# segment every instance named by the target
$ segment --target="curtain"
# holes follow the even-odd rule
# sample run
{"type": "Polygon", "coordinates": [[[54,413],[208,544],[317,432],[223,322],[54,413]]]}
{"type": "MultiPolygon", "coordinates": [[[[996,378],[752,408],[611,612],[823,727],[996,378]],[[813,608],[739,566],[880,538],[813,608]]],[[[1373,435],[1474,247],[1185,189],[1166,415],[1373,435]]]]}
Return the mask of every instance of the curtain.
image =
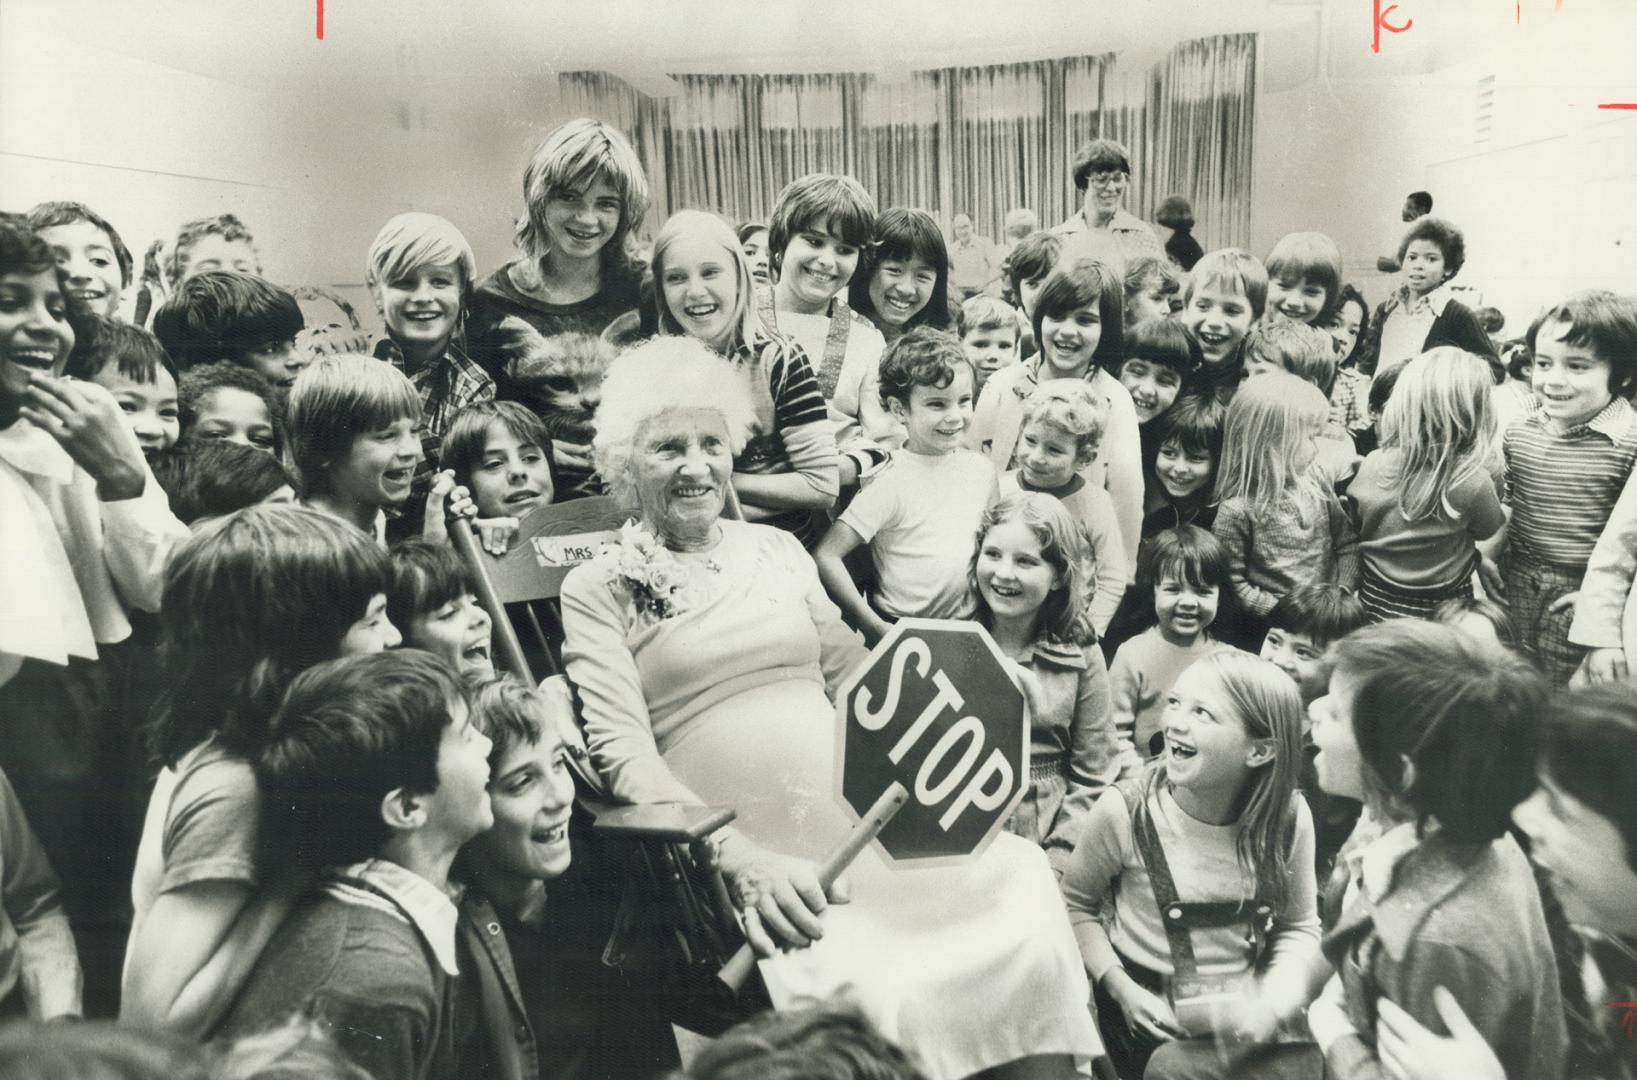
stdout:
{"type": "Polygon", "coordinates": [[[1001,65],[936,69],[893,78],[861,74],[677,75],[678,92],[667,98],[647,97],[605,72],[571,72],[560,75],[561,117],[584,115],[604,119],[629,133],[647,170],[654,202],[644,233],[651,234],[671,211],[687,207],[714,210],[732,222],[765,220],[779,190],[791,180],[815,170],[852,174],[886,207],[905,206],[927,208],[946,225],[956,212],[970,213],[979,232],[999,239],[1007,210],[1028,206],[1048,228],[1080,208],[1071,177],[1075,150],[1094,137],[1116,138],[1130,150],[1134,176],[1126,209],[1148,219],[1165,196],[1181,193],[1193,203],[1199,240],[1207,249],[1248,243],[1256,48],[1254,33],[1186,41],[1163,55],[1104,54],[1001,65]]]}

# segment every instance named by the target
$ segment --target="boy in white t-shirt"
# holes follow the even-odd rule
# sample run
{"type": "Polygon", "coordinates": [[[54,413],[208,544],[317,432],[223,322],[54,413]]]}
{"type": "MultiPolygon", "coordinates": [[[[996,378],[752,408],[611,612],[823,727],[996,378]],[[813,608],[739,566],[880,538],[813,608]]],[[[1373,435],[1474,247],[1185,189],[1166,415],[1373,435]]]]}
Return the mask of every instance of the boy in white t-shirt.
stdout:
{"type": "Polygon", "coordinates": [[[918,327],[888,347],[880,360],[879,389],[882,404],[907,430],[906,443],[862,490],[830,528],[813,554],[822,580],[833,599],[873,644],[901,617],[966,618],[975,609],[967,584],[967,569],[982,514],[997,493],[995,469],[985,456],[964,448],[973,413],[974,371],[959,342],[948,333],[918,327]],[[869,600],[863,596],[843,565],[848,553],[868,542],[878,579],[877,589],[869,600]]]}

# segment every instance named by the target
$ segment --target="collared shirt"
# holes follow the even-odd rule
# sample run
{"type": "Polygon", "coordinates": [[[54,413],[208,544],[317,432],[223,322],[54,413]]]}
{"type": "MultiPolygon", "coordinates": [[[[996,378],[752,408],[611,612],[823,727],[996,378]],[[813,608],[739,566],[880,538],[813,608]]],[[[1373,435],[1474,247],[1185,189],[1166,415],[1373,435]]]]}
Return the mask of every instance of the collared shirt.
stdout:
{"type": "Polygon", "coordinates": [[[956,241],[949,245],[950,270],[949,283],[957,289],[983,290],[999,273],[1000,259],[993,243],[986,237],[973,235],[964,243],[956,241]]]}
{"type": "Polygon", "coordinates": [[[333,872],[322,888],[326,894],[343,902],[372,908],[399,918],[406,916],[429,946],[441,967],[450,976],[459,976],[456,943],[458,886],[452,886],[447,892],[402,866],[385,859],[376,858],[351,865],[333,872]]]}
{"type": "Polygon", "coordinates": [[[1406,286],[1401,286],[1388,301],[1382,316],[1377,371],[1404,359],[1419,355],[1436,319],[1441,316],[1454,296],[1446,285],[1442,284],[1422,296],[1417,296],[1406,286]]]}
{"type": "Polygon", "coordinates": [[[1065,238],[1060,264],[1068,267],[1079,257],[1100,257],[1106,253],[1100,248],[1095,238],[1099,233],[1111,238],[1113,251],[1126,260],[1141,254],[1152,254],[1164,258],[1164,249],[1152,226],[1120,207],[1105,226],[1093,226],[1089,224],[1082,208],[1050,231],[1065,238]]]}
{"type": "Polygon", "coordinates": [[[442,440],[455,414],[468,405],[495,398],[495,383],[485,370],[470,358],[459,338],[452,339],[441,359],[413,373],[408,371],[402,350],[389,336],[377,342],[374,354],[405,373],[418,392],[422,407],[422,426],[419,433],[422,446],[422,456],[412,480],[418,484],[438,468],[442,440]]]}
{"type": "Polygon", "coordinates": [[[1505,480],[1504,501],[1513,509],[1506,542],[1510,557],[1523,560],[1525,564],[1555,566],[1578,572],[1585,569],[1637,460],[1637,411],[1623,398],[1616,396],[1593,419],[1562,431],[1537,407],[1511,425],[1504,438],[1505,480]]]}

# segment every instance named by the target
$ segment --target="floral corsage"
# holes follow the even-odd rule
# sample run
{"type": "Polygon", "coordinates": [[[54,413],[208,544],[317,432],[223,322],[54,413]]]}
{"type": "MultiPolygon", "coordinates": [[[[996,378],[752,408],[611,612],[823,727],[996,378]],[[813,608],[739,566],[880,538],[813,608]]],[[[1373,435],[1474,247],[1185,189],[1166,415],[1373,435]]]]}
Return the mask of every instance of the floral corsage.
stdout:
{"type": "MultiPolygon", "coordinates": [[[[621,527],[618,541],[604,547],[603,553],[614,560],[606,580],[622,586],[631,594],[637,612],[661,620],[670,619],[687,609],[684,593],[690,579],[688,567],[636,521],[628,521],[621,527]]],[[[716,570],[713,562],[706,565],[716,570]]]]}

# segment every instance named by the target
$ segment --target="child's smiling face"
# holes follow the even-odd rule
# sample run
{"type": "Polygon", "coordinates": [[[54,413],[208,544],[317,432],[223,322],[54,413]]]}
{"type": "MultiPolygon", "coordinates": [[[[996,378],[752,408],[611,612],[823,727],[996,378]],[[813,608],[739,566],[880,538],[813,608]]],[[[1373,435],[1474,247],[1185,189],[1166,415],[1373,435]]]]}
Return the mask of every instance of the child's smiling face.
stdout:
{"type": "Polygon", "coordinates": [[[896,398],[890,399],[891,413],[906,426],[905,448],[915,453],[937,455],[952,453],[962,447],[965,434],[971,423],[973,414],[973,376],[969,363],[958,363],[953,366],[954,377],[946,387],[918,384],[910,386],[908,406],[896,398]]]}
{"type": "Polygon", "coordinates": [[[1119,380],[1130,394],[1140,423],[1147,423],[1166,411],[1175,401],[1181,386],[1181,376],[1175,369],[1155,361],[1133,356],[1122,364],[1119,380]]]}
{"type": "Polygon", "coordinates": [[[234,386],[218,386],[201,395],[195,406],[195,415],[188,433],[189,439],[226,441],[271,453],[275,451],[275,427],[266,401],[258,395],[234,386]]]}
{"type": "Polygon", "coordinates": [[[1019,332],[1015,325],[1009,328],[989,327],[978,327],[962,338],[962,346],[968,358],[973,364],[977,375],[976,390],[980,391],[990,375],[1016,361],[1018,357],[1019,332]]]}
{"type": "Polygon", "coordinates": [[[597,177],[584,189],[558,188],[549,193],[545,206],[538,211],[549,250],[577,260],[588,259],[599,254],[614,236],[621,218],[623,203],[618,191],[606,178],[597,177]]]}
{"type": "Polygon", "coordinates": [[[1155,467],[1157,476],[1167,494],[1173,499],[1183,499],[1201,490],[1210,480],[1214,471],[1214,461],[1209,453],[1187,449],[1176,439],[1166,439],[1159,448],[1155,467]]]}
{"type": "Polygon", "coordinates": [[[859,247],[846,241],[830,230],[827,222],[812,222],[792,234],[781,257],[779,286],[797,306],[811,313],[822,310],[835,295],[847,287],[856,271],[860,253],[859,247]]]}
{"type": "Polygon", "coordinates": [[[713,239],[702,235],[682,235],[664,253],[659,276],[665,306],[685,333],[719,350],[723,349],[733,337],[735,318],[738,314],[739,288],[736,260],[713,239]]]}
{"type": "Polygon", "coordinates": [[[1537,332],[1530,384],[1546,416],[1566,429],[1589,421],[1609,405],[1613,398],[1611,365],[1589,344],[1574,344],[1564,340],[1573,334],[1571,325],[1561,320],[1543,324],[1537,332]]]}
{"type": "Polygon", "coordinates": [[[1305,325],[1314,323],[1328,299],[1328,294],[1323,286],[1309,278],[1297,278],[1292,275],[1270,276],[1266,301],[1266,309],[1294,322],[1305,325]]]}
{"type": "Polygon", "coordinates": [[[74,331],[68,322],[66,303],[55,268],[34,273],[20,271],[0,274],[0,355],[10,364],[48,374],[60,374],[75,341],[74,331]]]}
{"type": "Polygon", "coordinates": [[[422,453],[415,420],[405,417],[375,431],[356,434],[347,455],[327,468],[328,479],[334,497],[339,503],[374,507],[383,509],[402,505],[409,496],[414,472],[422,453]]]}
{"type": "Polygon", "coordinates": [[[981,539],[975,566],[975,574],[980,594],[994,616],[1001,619],[1033,619],[1053,589],[1060,584],[1057,571],[1045,558],[1034,530],[1020,520],[1007,520],[991,526],[981,539]]]}
{"type": "Polygon", "coordinates": [[[37,229],[37,235],[49,245],[58,266],[66,275],[69,297],[82,303],[93,313],[113,318],[119,307],[123,283],[112,240],[103,230],[87,219],[37,229]]]}
{"type": "Polygon", "coordinates": [[[1212,622],[1218,612],[1219,588],[1214,585],[1202,587],[1194,584],[1178,573],[1168,571],[1154,584],[1154,603],[1158,626],[1163,637],[1174,645],[1191,645],[1212,622]]]}
{"type": "Polygon", "coordinates": [[[145,455],[149,456],[175,445],[180,435],[179,413],[176,382],[169,372],[161,366],[155,367],[155,379],[150,382],[138,382],[120,371],[117,362],[110,362],[90,380],[109,390],[125,415],[132,428],[145,455]]]}
{"type": "Polygon", "coordinates": [[[1047,365],[1041,376],[1055,378],[1081,378],[1091,369],[1102,335],[1100,305],[1092,303],[1059,315],[1043,314],[1041,320],[1041,340],[1039,344],[1047,365]]]}
{"type": "Polygon", "coordinates": [[[481,516],[488,518],[510,517],[521,518],[540,506],[551,503],[554,493],[548,460],[543,447],[522,439],[504,424],[492,423],[487,430],[481,456],[469,478],[469,485],[481,516]]]}
{"type": "Polygon", "coordinates": [[[1248,332],[1254,317],[1249,298],[1239,291],[1213,283],[1200,283],[1195,287],[1182,315],[1184,323],[1200,343],[1205,362],[1212,365],[1221,364],[1231,357],[1248,332]]]}
{"type": "MultiPolygon", "coordinates": [[[[1056,424],[1041,417],[1026,422],[1021,431],[1016,449],[1016,460],[1023,478],[1031,488],[1042,490],[1054,490],[1068,484],[1081,464],[1077,455],[1076,441],[1073,435],[1056,424]]],[[[1093,451],[1086,464],[1096,455],[1093,451]]]]}
{"type": "Polygon", "coordinates": [[[1337,351],[1338,362],[1344,362],[1351,357],[1357,343],[1365,313],[1361,304],[1352,300],[1347,300],[1327,322],[1325,328],[1330,335],[1337,351]]]}
{"type": "Polygon", "coordinates": [[[924,309],[931,298],[938,276],[935,266],[917,256],[906,258],[884,260],[876,269],[870,281],[868,294],[878,318],[889,327],[899,330],[924,309]]]}
{"type": "Polygon", "coordinates": [[[453,335],[461,310],[463,283],[460,267],[450,264],[419,266],[403,276],[381,283],[378,289],[377,301],[389,333],[402,345],[425,351],[442,350],[453,335]]]}

